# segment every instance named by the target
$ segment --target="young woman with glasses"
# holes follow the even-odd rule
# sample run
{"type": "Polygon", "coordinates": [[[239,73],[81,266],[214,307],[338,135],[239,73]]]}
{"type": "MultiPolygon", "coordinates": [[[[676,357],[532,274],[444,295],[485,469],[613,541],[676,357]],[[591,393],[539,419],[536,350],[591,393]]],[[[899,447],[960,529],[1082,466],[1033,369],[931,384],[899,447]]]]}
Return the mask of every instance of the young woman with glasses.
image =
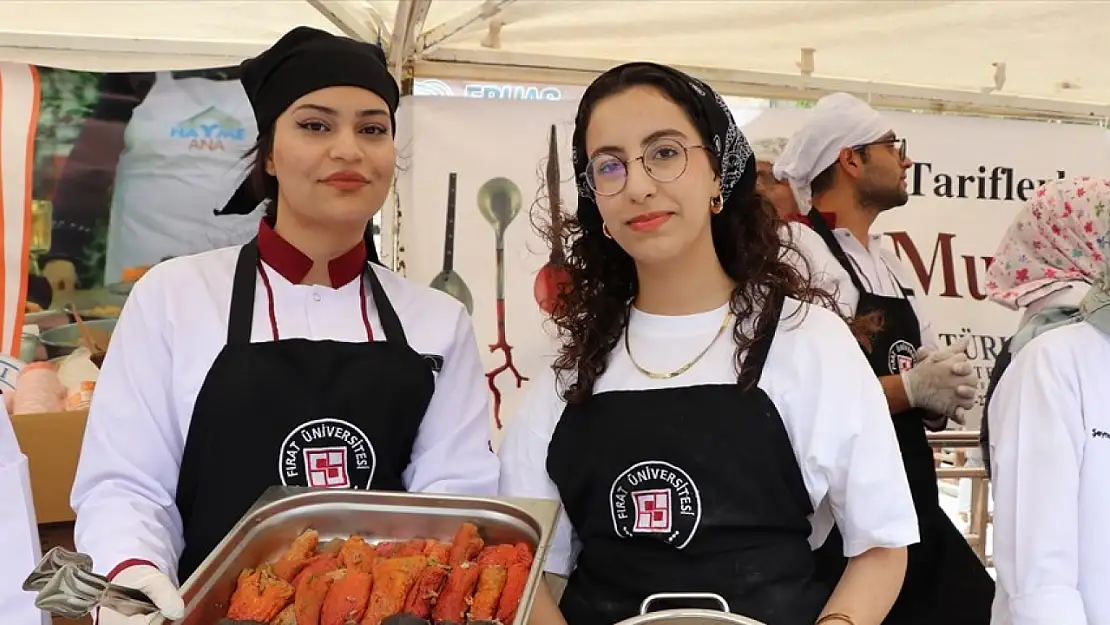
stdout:
{"type": "MultiPolygon", "coordinates": [[[[544,586],[532,608],[532,625],[608,625],[639,614],[643,602],[656,593],[712,593],[716,606],[774,625],[877,625],[900,590],[906,546],[917,541],[916,518],[883,394],[845,323],[833,313],[805,302],[829,297],[808,287],[797,271],[781,260],[783,224],[755,191],[756,166],[752,151],[722,100],[705,84],[671,68],[636,62],[607,71],[588,88],[579,106],[572,144],[579,196],[576,214],[568,217],[566,268],[571,280],[553,317],[563,343],[549,375],[536,381],[508,428],[501,447],[503,495],[560,499],[565,512],[545,562],[548,572],[571,576],[559,605],[544,586]],[[811,536],[822,538],[835,521],[845,532],[849,571],[835,589],[815,581],[811,536]]],[[[693,597],[654,603],[648,608],[690,606],[693,597]]]]}

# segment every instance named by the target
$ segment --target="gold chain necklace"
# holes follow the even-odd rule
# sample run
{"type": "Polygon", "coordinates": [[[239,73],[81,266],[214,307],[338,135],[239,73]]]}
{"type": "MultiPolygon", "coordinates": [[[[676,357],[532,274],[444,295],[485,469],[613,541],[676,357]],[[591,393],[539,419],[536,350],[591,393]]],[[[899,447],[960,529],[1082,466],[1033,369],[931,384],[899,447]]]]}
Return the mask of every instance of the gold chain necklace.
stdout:
{"type": "Polygon", "coordinates": [[[652,379],[661,380],[670,379],[678,376],[686,372],[704,357],[719,338],[727,327],[732,317],[732,312],[728,311],[724,317],[716,334],[709,344],[696,356],[691,360],[679,368],[669,373],[658,373],[650,371],[644,368],[637,363],[631,353],[629,342],[628,322],[626,324],[624,341],[627,355],[630,361],[639,372],[652,379]]]}

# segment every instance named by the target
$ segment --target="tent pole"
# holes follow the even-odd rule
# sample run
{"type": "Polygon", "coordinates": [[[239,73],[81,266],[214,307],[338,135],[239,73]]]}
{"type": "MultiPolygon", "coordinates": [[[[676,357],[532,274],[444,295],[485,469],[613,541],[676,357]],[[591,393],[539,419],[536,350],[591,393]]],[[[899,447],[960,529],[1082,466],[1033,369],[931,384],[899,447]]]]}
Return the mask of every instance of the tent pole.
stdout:
{"type": "MultiPolygon", "coordinates": [[[[1104,104],[1012,96],[843,79],[838,79],[715,68],[680,67],[685,71],[706,81],[724,95],[787,100],[814,100],[833,92],[844,91],[864,98],[869,97],[874,106],[883,108],[1002,117],[1017,117],[1031,119],[1062,119],[1095,123],[1110,116],[1110,106],[1104,104]]],[[[441,48],[417,59],[415,67],[416,76],[448,79],[583,85],[616,63],[611,60],[583,58],[560,58],[512,53],[502,51],[441,48]]]]}
{"type": "MultiPolygon", "coordinates": [[[[389,44],[387,54],[390,71],[398,82],[403,96],[412,95],[414,68],[413,59],[416,52],[417,38],[422,31],[433,0],[399,0],[396,18],[389,44]]],[[[394,195],[397,199],[388,210],[391,227],[383,238],[383,247],[389,245],[392,269],[405,276],[405,265],[403,239],[403,221],[402,202],[394,182],[394,195]]]]}
{"type": "Polygon", "coordinates": [[[377,43],[381,43],[390,37],[389,27],[378,11],[368,5],[361,8],[366,12],[365,16],[360,16],[352,6],[352,3],[341,0],[305,0],[330,21],[347,36],[358,40],[377,43]],[[364,18],[371,23],[365,23],[364,18]]]}
{"type": "Polygon", "coordinates": [[[484,0],[480,5],[462,13],[441,24],[434,27],[425,33],[419,35],[416,48],[417,53],[422,56],[447,42],[452,37],[478,23],[485,23],[502,12],[507,7],[518,0],[484,0]]]}

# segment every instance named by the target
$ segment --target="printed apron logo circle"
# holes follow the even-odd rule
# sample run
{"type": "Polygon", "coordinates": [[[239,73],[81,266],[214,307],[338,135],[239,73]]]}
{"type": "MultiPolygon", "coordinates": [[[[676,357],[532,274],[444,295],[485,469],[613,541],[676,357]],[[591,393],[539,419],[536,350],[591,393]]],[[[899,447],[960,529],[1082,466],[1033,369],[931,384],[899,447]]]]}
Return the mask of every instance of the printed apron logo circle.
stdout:
{"type": "Polygon", "coordinates": [[[610,492],[610,505],[615,532],[621,537],[653,536],[678,549],[686,547],[696,534],[700,522],[701,512],[700,494],[694,480],[682,469],[665,461],[644,461],[631,466],[614,479],[610,492]]]}
{"type": "Polygon", "coordinates": [[[897,340],[891,346],[888,353],[888,363],[890,374],[898,374],[911,369],[914,365],[916,350],[912,344],[904,340],[897,340]]]}
{"type": "Polygon", "coordinates": [[[369,437],[358,427],[346,421],[333,418],[324,418],[305,423],[293,429],[285,439],[279,452],[279,474],[283,485],[322,488],[369,488],[376,468],[376,455],[369,437]]]}

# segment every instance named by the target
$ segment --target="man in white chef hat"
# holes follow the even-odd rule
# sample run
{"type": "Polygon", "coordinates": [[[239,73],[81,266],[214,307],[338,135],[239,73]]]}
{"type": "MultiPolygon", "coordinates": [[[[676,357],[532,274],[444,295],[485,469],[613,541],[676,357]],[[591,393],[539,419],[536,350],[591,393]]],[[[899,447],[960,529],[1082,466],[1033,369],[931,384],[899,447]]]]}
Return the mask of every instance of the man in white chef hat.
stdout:
{"type": "MultiPolygon", "coordinates": [[[[906,142],[878,112],[852,95],[838,93],[823,97],[811,111],[807,122],[790,140],[773,167],[775,177],[790,184],[801,206],[808,206],[808,227],[791,223],[794,241],[808,261],[808,270],[816,286],[835,294],[844,314],[853,320],[853,328],[886,394],[918,515],[921,542],[909,548],[909,561],[903,589],[886,622],[989,623],[994,587],[984,567],[939,505],[936,471],[925,428],[943,428],[946,418],[973,407],[978,381],[965,353],[966,341],[939,350],[930,324],[915,297],[910,274],[893,252],[882,248],[882,234],[870,231],[879,214],[908,203],[906,172],[912,164],[906,153],[906,142]],[[824,214],[836,215],[834,228],[824,214]]],[[[819,573],[835,583],[843,569],[843,548],[836,530],[818,551],[819,573]]]]}
{"type": "Polygon", "coordinates": [[[752,143],[757,167],[756,191],[772,204],[780,216],[786,219],[790,219],[799,214],[799,207],[795,197],[788,183],[774,178],[773,167],[789,141],[784,136],[757,140],[752,143]]]}

